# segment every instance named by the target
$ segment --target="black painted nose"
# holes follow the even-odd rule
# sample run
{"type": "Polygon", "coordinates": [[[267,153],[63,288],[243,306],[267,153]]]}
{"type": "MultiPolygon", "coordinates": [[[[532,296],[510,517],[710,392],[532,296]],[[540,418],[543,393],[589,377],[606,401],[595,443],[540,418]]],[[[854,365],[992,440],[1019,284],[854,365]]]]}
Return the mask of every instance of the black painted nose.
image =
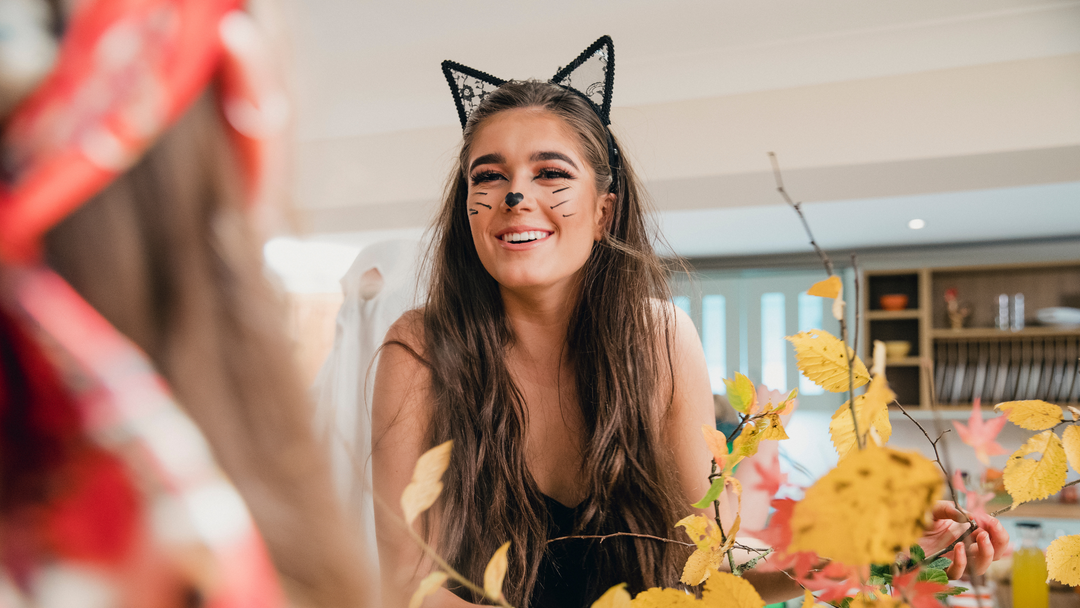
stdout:
{"type": "Polygon", "coordinates": [[[505,202],[509,207],[513,207],[523,201],[524,195],[520,193],[511,192],[506,195],[505,202]]]}

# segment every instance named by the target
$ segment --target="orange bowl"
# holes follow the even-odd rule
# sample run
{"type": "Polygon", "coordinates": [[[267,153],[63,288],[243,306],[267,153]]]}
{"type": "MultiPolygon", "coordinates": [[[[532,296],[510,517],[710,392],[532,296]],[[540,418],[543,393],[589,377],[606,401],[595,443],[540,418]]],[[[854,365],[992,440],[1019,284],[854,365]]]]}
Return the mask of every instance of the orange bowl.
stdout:
{"type": "Polygon", "coordinates": [[[905,294],[884,294],[879,299],[879,303],[882,309],[893,311],[903,310],[907,308],[908,300],[908,296],[905,294]]]}

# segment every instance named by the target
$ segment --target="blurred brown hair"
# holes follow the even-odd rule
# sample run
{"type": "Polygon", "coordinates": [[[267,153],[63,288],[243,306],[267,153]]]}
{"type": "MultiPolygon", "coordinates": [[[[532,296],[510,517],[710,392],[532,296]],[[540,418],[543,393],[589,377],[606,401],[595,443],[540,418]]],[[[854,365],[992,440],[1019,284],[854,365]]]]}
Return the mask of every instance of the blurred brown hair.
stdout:
{"type": "Polygon", "coordinates": [[[208,440],[217,459],[244,497],[294,604],[321,606],[369,606],[362,567],[333,490],[328,461],[311,428],[312,413],[285,333],[283,307],[265,277],[258,240],[253,235],[244,205],[239,172],[213,92],[208,90],[138,163],[46,235],[46,261],[103,315],[147,353],[208,440]]]}

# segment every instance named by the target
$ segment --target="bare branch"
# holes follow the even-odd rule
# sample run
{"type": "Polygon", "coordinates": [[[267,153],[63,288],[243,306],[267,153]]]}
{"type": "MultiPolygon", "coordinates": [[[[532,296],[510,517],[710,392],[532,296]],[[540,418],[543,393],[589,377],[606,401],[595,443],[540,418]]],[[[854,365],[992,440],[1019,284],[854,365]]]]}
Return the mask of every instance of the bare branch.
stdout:
{"type": "MultiPolygon", "coordinates": [[[[946,474],[946,482],[949,488],[952,499],[957,508],[960,509],[960,505],[957,493],[952,481],[952,476],[948,471],[952,470],[951,464],[949,460],[948,445],[948,441],[941,441],[941,456],[938,457],[939,467],[941,465],[946,474]]],[[[939,411],[937,405],[935,388],[932,381],[930,384],[930,404],[936,430],[939,435],[939,440],[942,439],[945,432],[942,428],[942,423],[939,411]]],[[[921,369],[926,378],[934,378],[933,370],[929,359],[923,359],[921,369]]],[[[938,455],[937,442],[932,442],[936,456],[938,455]]]]}
{"type": "Polygon", "coordinates": [[[851,253],[851,261],[854,279],[854,325],[853,338],[851,347],[855,353],[859,352],[858,346],[859,344],[860,318],[860,291],[859,270],[857,260],[857,256],[851,253]]]}
{"type": "Polygon", "coordinates": [[[602,541],[612,538],[619,537],[626,537],[641,538],[690,547],[696,547],[694,543],[687,542],[650,535],[644,534],[625,532],[619,532],[603,535],[573,535],[554,538],[546,542],[551,543],[558,541],[578,539],[594,539],[602,541]]]}
{"type": "Polygon", "coordinates": [[[770,151],[768,155],[772,164],[778,191],[786,202],[795,210],[803,224],[804,228],[810,239],[810,244],[812,245],[824,264],[829,275],[832,276],[834,271],[832,262],[823,250],[819,247],[814,238],[806,219],[801,210],[801,202],[794,202],[790,197],[784,187],[776,153],[770,151]]]}
{"type": "Polygon", "coordinates": [[[911,420],[924,435],[930,443],[935,453],[935,461],[943,473],[952,493],[954,503],[959,509],[959,504],[957,501],[957,495],[950,481],[950,475],[943,465],[937,449],[937,444],[948,430],[942,431],[937,440],[931,440],[929,435],[924,427],[910,415],[902,405],[897,400],[892,401],[910,421],[911,420]]]}

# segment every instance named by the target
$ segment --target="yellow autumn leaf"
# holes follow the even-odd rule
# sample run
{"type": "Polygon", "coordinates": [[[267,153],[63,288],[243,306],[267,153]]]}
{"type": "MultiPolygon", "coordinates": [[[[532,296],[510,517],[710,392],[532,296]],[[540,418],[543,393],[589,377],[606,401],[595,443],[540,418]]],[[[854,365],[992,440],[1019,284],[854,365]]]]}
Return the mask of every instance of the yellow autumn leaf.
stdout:
{"type": "Polygon", "coordinates": [[[768,413],[765,419],[768,424],[762,433],[762,440],[785,440],[789,438],[783,426],[779,413],[768,413]]]}
{"type": "Polygon", "coordinates": [[[690,593],[680,589],[654,587],[638,594],[631,603],[631,608],[704,608],[705,604],[690,593]]]}
{"type": "Polygon", "coordinates": [[[1080,586],[1080,535],[1058,537],[1047,547],[1046,556],[1048,573],[1050,578],[1071,586],[1080,586]]]}
{"type": "Polygon", "coordinates": [[[791,521],[792,539],[788,552],[809,551],[851,566],[892,562],[898,553],[913,544],[923,533],[931,506],[941,495],[943,480],[931,461],[917,453],[896,450],[871,444],[865,450],[856,450],[810,487],[802,500],[795,504],[791,521]]]}
{"type": "Polygon", "coordinates": [[[1073,425],[1069,425],[1065,430],[1062,437],[1063,445],[1069,465],[1076,471],[1080,471],[1080,427],[1073,425]]]}
{"type": "Polygon", "coordinates": [[[703,550],[699,548],[692,553],[685,563],[680,580],[683,584],[694,586],[701,584],[709,577],[711,573],[719,568],[722,562],[723,554],[717,551],[710,549],[703,550]]]}
{"type": "Polygon", "coordinates": [[[638,594],[629,605],[633,608],[699,608],[703,606],[702,602],[684,591],[673,589],[652,588],[638,594]]]}
{"type": "Polygon", "coordinates": [[[1013,499],[1013,507],[1024,502],[1046,498],[1058,492],[1065,483],[1067,475],[1066,455],[1061,441],[1052,430],[1047,430],[1032,437],[1010,456],[1003,473],[1003,479],[1006,490],[1013,499]],[[1037,460],[1024,457],[1037,452],[1042,453],[1042,458],[1037,460]]]}
{"type": "Polygon", "coordinates": [[[706,583],[702,598],[704,606],[708,608],[764,608],[765,603],[752,585],[743,578],[726,572],[713,572],[706,583]]]}
{"type": "Polygon", "coordinates": [[[486,595],[491,599],[496,601],[502,597],[502,588],[508,564],[507,552],[511,542],[507,541],[496,550],[486,567],[483,578],[483,587],[486,595]]]}
{"type": "Polygon", "coordinates": [[[418,460],[415,466],[411,481],[406,487],[401,496],[401,505],[407,524],[412,525],[418,515],[428,509],[436,500],[441,492],[443,485],[440,479],[448,466],[453,442],[447,441],[425,452],[418,460]]]}
{"type": "Polygon", "coordinates": [[[409,608],[420,608],[424,600],[440,588],[448,578],[446,573],[437,571],[425,577],[419,584],[417,589],[412,596],[409,603],[409,608]]]}
{"type": "Polygon", "coordinates": [[[723,543],[723,539],[718,528],[713,520],[707,517],[695,514],[686,517],[675,524],[675,527],[683,527],[687,535],[690,539],[700,550],[706,551],[718,547],[723,543]]]}
{"type": "MultiPolygon", "coordinates": [[[[858,420],[859,430],[863,437],[869,437],[872,427],[883,444],[888,442],[892,430],[889,418],[888,404],[896,398],[895,393],[890,389],[884,376],[874,376],[866,393],[855,398],[855,409],[858,420]]],[[[831,439],[840,459],[845,458],[857,445],[852,415],[849,402],[845,402],[833,415],[829,427],[831,439]]]]}
{"type": "Polygon", "coordinates": [[[803,603],[801,608],[814,608],[816,605],[816,601],[811,590],[805,588],[804,593],[803,603]]]}
{"type": "Polygon", "coordinates": [[[729,465],[733,468],[735,463],[756,454],[762,437],[764,428],[768,423],[763,419],[759,419],[755,421],[745,424],[739,436],[733,441],[732,450],[732,455],[734,462],[729,465]]]}
{"type": "Polygon", "coordinates": [[[1040,400],[1002,402],[995,406],[995,410],[1007,412],[1009,421],[1027,430],[1040,431],[1052,428],[1064,420],[1064,413],[1059,406],[1040,400]]]}
{"type": "Polygon", "coordinates": [[[830,392],[844,392],[848,390],[849,384],[848,358],[852,357],[852,369],[855,387],[863,386],[870,381],[869,372],[860,359],[836,337],[822,330],[814,329],[786,337],[795,346],[798,368],[809,379],[830,392]]]}
{"type": "Polygon", "coordinates": [[[718,467],[722,470],[726,470],[728,465],[729,455],[727,444],[727,440],[724,434],[713,427],[706,425],[702,425],[702,431],[706,444],[712,455],[718,467]]]}
{"type": "Polygon", "coordinates": [[[798,394],[798,389],[796,388],[791,391],[785,398],[770,409],[767,410],[767,413],[776,413],[781,416],[785,416],[790,414],[794,411],[795,407],[794,401],[798,394]]]}
{"type": "Polygon", "coordinates": [[[728,402],[736,411],[746,414],[752,414],[756,404],[757,396],[757,392],[753,382],[747,377],[739,372],[735,372],[735,380],[724,379],[728,402]]]}
{"type": "Polygon", "coordinates": [[[725,488],[731,490],[738,502],[735,519],[726,535],[722,533],[714,520],[700,515],[687,516],[677,523],[676,527],[684,527],[687,534],[697,547],[685,563],[680,581],[685,584],[695,586],[700,584],[708,578],[714,570],[718,569],[723,561],[726,553],[734,546],[741,524],[741,497],[743,492],[741,482],[732,476],[724,478],[725,488]]]}
{"type": "Polygon", "coordinates": [[[625,583],[621,583],[610,588],[599,598],[591,604],[591,608],[628,608],[632,605],[630,596],[625,587],[625,583]]]}
{"type": "Polygon", "coordinates": [[[807,292],[808,295],[817,296],[825,298],[836,298],[840,293],[842,285],[840,277],[836,275],[833,275],[822,281],[815,283],[807,292]]]}

